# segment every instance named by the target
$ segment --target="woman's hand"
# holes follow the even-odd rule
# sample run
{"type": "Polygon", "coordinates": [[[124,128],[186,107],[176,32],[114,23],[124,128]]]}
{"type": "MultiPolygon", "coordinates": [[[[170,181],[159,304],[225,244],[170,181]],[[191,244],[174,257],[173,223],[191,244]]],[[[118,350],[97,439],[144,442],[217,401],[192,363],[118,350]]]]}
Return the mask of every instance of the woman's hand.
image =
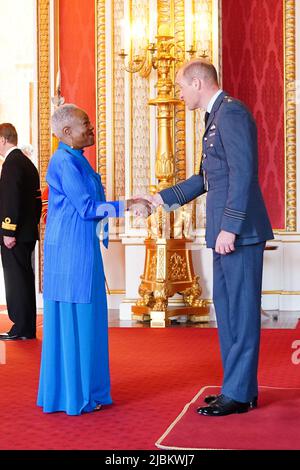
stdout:
{"type": "Polygon", "coordinates": [[[156,208],[154,204],[143,196],[135,196],[125,201],[125,210],[128,210],[133,213],[134,216],[141,216],[146,218],[154,212],[156,208]]]}

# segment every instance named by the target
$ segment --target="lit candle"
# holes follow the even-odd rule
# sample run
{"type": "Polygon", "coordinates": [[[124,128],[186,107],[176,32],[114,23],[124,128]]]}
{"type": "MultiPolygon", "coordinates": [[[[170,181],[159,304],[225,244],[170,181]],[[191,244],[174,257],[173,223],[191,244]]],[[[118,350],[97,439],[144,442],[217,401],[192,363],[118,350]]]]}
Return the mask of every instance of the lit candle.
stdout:
{"type": "Polygon", "coordinates": [[[120,22],[120,37],[121,49],[125,49],[125,19],[123,18],[120,22]]]}
{"type": "Polygon", "coordinates": [[[60,67],[57,72],[56,81],[56,92],[59,92],[61,88],[61,78],[60,67]]]}
{"type": "Polygon", "coordinates": [[[204,10],[200,11],[197,15],[197,22],[198,28],[196,28],[197,46],[198,52],[202,53],[207,53],[210,48],[210,32],[211,18],[208,12],[204,10]]]}
{"type": "Polygon", "coordinates": [[[194,42],[194,23],[195,25],[194,15],[189,11],[187,11],[186,14],[186,23],[185,40],[188,47],[193,46],[194,42]]]}
{"type": "Polygon", "coordinates": [[[147,39],[145,35],[146,27],[146,26],[145,22],[141,19],[139,19],[132,24],[131,31],[131,35],[133,50],[133,54],[135,55],[139,55],[143,53],[144,48],[145,48],[147,43],[147,39]]]}
{"type": "Polygon", "coordinates": [[[156,43],[157,29],[157,0],[150,0],[149,5],[149,43],[156,43]]]}

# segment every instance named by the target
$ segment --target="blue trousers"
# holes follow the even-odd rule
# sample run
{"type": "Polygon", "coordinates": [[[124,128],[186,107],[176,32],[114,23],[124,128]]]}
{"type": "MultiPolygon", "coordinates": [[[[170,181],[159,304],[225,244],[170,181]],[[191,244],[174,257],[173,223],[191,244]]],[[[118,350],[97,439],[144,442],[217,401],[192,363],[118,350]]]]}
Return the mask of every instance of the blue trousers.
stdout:
{"type": "Polygon", "coordinates": [[[253,245],[237,246],[234,252],[226,255],[220,255],[213,251],[213,299],[216,312],[224,375],[222,389],[222,393],[228,397],[240,402],[245,402],[249,401],[258,394],[257,374],[260,336],[261,300],[263,255],[265,242],[253,245]]]}

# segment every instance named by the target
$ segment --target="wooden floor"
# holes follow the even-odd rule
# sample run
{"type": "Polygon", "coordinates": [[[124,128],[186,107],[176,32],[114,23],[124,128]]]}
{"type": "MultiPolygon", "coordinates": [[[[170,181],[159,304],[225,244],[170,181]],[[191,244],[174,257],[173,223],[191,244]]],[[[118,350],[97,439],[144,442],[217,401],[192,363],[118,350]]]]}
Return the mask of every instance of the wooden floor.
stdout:
{"type": "MultiPolygon", "coordinates": [[[[279,329],[294,329],[300,319],[300,312],[292,311],[294,312],[283,311],[279,311],[268,311],[262,312],[261,322],[262,324],[262,328],[279,329]]],[[[124,327],[145,328],[150,327],[150,322],[129,321],[119,320],[119,310],[109,310],[109,327],[124,327]]],[[[182,328],[188,327],[199,328],[216,328],[217,326],[216,321],[211,321],[203,323],[182,322],[172,321],[171,326],[169,327],[182,328]]]]}

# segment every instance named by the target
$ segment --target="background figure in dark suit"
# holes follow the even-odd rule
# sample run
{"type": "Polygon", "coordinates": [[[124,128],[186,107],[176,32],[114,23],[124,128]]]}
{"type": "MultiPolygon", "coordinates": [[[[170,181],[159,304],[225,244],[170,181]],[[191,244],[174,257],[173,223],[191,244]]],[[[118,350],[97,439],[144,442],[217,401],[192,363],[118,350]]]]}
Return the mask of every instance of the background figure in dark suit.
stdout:
{"type": "Polygon", "coordinates": [[[180,88],[180,94],[190,111],[199,108],[206,110],[205,120],[206,124],[202,145],[203,151],[200,172],[185,181],[166,189],[155,195],[145,197],[155,205],[164,204],[167,209],[175,204],[183,205],[207,191],[206,243],[208,247],[213,249],[213,299],[216,312],[224,373],[222,394],[218,396],[209,396],[205,398],[206,406],[199,408],[198,413],[208,416],[219,416],[235,413],[241,413],[257,406],[257,397],[258,391],[257,374],[260,334],[260,318],[263,254],[266,241],[274,237],[258,182],[258,157],[256,124],[250,112],[243,103],[229,96],[219,88],[216,70],[212,64],[199,59],[190,62],[179,70],[176,81],[180,88]]]}
{"type": "Polygon", "coordinates": [[[30,339],[36,337],[36,306],[35,281],[31,258],[36,242],[39,238],[38,226],[41,213],[41,199],[39,175],[35,166],[17,147],[17,131],[11,123],[0,124],[0,153],[5,159],[2,168],[0,183],[0,228],[1,256],[4,274],[7,306],[9,318],[14,324],[9,332],[0,334],[0,340],[30,339]]]}

